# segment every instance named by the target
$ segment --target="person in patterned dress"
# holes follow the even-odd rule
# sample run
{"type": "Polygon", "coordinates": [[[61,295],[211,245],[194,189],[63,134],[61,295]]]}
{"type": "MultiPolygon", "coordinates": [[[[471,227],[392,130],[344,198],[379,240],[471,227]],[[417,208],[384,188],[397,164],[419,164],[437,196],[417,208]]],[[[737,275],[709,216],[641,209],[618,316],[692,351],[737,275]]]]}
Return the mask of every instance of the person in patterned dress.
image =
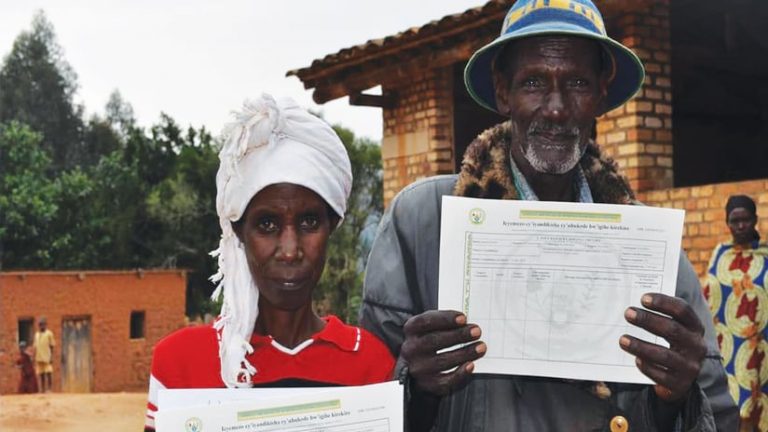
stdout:
{"type": "Polygon", "coordinates": [[[757,215],[755,202],[744,194],[729,197],[726,207],[726,221],[732,236],[732,241],[719,244],[714,249],[703,286],[703,292],[712,312],[719,346],[722,354],[722,363],[726,369],[731,395],[739,407],[743,431],[768,431],[768,345],[766,341],[768,317],[768,297],[765,292],[768,287],[768,245],[760,242],[760,236],[756,229],[757,215]]]}

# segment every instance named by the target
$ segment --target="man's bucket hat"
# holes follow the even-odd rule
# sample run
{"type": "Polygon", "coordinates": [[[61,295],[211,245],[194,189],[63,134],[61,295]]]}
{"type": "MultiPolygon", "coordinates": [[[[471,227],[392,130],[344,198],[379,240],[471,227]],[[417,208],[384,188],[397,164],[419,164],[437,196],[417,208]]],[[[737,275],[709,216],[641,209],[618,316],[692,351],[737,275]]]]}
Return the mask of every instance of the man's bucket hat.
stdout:
{"type": "Polygon", "coordinates": [[[508,43],[522,38],[547,35],[570,35],[592,39],[599,41],[608,54],[613,65],[612,78],[608,86],[605,112],[621,105],[634,96],[640,89],[644,80],[644,69],[640,60],[631,50],[607,36],[603,20],[599,11],[590,0],[518,0],[510,9],[504,20],[500,36],[474,53],[467,64],[464,75],[465,84],[471,97],[482,106],[498,113],[496,103],[492,75],[492,64],[498,52],[508,43]]]}

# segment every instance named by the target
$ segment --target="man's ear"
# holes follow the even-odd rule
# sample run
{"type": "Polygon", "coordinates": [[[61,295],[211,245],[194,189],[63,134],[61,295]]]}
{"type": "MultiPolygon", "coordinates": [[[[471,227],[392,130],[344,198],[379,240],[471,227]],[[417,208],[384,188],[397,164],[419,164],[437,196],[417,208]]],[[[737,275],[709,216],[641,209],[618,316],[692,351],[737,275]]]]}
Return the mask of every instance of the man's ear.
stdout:
{"type": "Polygon", "coordinates": [[[508,80],[504,73],[502,72],[494,65],[492,72],[493,82],[497,109],[499,113],[506,117],[510,115],[511,108],[509,102],[509,87],[510,85],[508,80]]]}

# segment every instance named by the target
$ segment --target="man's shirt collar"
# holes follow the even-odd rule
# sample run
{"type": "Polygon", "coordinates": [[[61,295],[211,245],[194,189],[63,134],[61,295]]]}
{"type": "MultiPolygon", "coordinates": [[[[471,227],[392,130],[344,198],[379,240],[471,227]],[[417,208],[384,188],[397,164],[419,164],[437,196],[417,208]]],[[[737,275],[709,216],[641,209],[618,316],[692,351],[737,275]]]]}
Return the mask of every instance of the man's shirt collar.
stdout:
{"type": "MultiPolygon", "coordinates": [[[[516,165],[510,154],[509,160],[515,187],[521,200],[539,201],[538,197],[527,181],[525,177],[516,165]]],[[[577,164],[574,182],[574,189],[578,198],[578,202],[585,203],[593,203],[594,201],[586,178],[580,165],[577,164]]]]}

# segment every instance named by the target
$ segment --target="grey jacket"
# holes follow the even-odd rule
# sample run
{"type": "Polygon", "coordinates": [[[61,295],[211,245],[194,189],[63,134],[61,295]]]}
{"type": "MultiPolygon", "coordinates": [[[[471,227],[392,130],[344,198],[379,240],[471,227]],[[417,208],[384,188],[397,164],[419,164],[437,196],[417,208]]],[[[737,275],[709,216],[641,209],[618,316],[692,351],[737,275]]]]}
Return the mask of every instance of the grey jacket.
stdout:
{"type": "MultiPolygon", "coordinates": [[[[630,432],[656,431],[649,398],[651,386],[610,383],[611,395],[610,399],[600,399],[579,384],[556,379],[475,374],[467,387],[441,399],[435,427],[439,431],[609,431],[609,422],[617,414],[628,419],[630,432]]],[[[402,326],[412,316],[437,307],[441,196],[452,194],[457,176],[438,176],[417,182],[404,189],[392,202],[382,220],[368,262],[360,324],[384,341],[396,357],[404,338],[402,326]]],[[[696,387],[686,402],[678,422],[678,431],[736,431],[738,427],[738,411],[728,392],[727,383],[714,335],[711,317],[696,275],[685,254],[681,252],[676,295],[686,300],[695,310],[706,329],[705,337],[709,349],[696,387]]]]}

